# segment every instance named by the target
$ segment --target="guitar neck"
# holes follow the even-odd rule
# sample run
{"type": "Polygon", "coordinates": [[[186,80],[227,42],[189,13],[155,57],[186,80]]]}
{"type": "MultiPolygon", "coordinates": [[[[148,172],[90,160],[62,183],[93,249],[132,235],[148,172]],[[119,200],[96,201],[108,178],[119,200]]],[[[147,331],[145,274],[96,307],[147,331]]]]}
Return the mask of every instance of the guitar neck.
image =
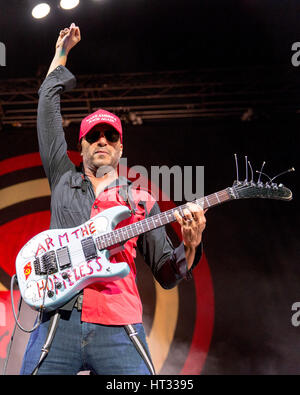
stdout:
{"type": "MultiPolygon", "coordinates": [[[[181,216],[184,216],[183,210],[188,207],[187,203],[182,205],[160,213],[123,227],[104,234],[96,238],[97,246],[100,250],[126,241],[132,238],[172,222],[176,220],[174,213],[177,209],[181,216]]],[[[232,192],[231,194],[229,188],[220,191],[196,200],[192,202],[206,209],[221,204],[229,200],[233,199],[232,192]]]]}

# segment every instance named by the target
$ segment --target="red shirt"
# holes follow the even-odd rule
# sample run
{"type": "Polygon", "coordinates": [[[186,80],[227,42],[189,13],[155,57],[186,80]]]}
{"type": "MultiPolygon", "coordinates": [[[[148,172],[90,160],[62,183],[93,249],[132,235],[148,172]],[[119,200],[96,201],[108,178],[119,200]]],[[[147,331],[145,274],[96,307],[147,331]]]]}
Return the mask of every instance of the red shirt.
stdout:
{"type": "MultiPolygon", "coordinates": [[[[130,272],[125,278],[111,282],[101,282],[92,284],[84,289],[82,316],[82,321],[110,325],[121,325],[138,323],[142,323],[142,305],[136,282],[136,268],[134,260],[136,256],[136,248],[138,236],[126,242],[123,250],[111,257],[111,262],[127,262],[130,268],[130,272]]],[[[117,205],[127,205],[124,200],[116,191],[120,188],[117,186],[104,191],[100,194],[93,204],[91,212],[91,218],[104,210],[117,205]]],[[[145,218],[145,210],[142,206],[137,204],[135,214],[120,223],[117,227],[125,226],[132,223],[145,218]]],[[[147,211],[150,212],[155,200],[145,191],[139,191],[139,199],[146,202],[147,211]]],[[[133,191],[133,199],[136,200],[133,191]]]]}

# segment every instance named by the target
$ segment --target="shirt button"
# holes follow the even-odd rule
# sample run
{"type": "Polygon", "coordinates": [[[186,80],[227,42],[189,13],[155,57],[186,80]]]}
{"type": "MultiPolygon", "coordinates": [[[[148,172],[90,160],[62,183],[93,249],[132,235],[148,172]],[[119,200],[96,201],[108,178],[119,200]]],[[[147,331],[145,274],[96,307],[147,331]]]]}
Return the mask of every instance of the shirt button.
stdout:
{"type": "Polygon", "coordinates": [[[92,207],[97,210],[98,208],[98,204],[97,206],[96,204],[92,207]]]}

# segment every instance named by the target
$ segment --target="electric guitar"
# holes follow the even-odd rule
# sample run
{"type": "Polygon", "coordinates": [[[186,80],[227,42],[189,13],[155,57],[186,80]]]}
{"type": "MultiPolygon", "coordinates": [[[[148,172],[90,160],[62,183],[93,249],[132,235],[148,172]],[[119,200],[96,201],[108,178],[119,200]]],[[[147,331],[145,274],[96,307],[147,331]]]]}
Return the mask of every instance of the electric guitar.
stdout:
{"type": "MultiPolygon", "coordinates": [[[[117,229],[114,228],[121,221],[131,216],[131,212],[127,206],[116,206],[105,210],[78,227],[65,229],[54,229],[41,232],[24,245],[18,254],[16,260],[16,272],[20,292],[25,302],[34,309],[54,310],[63,305],[87,286],[95,282],[109,282],[124,278],[130,271],[128,264],[124,262],[112,263],[109,258],[115,253],[114,247],[121,246],[128,240],[141,234],[175,221],[174,213],[177,209],[182,216],[186,204],[180,206],[117,229]]],[[[262,198],[288,201],[292,199],[292,191],[281,184],[278,185],[271,180],[265,183],[246,180],[242,182],[236,180],[232,186],[194,201],[204,209],[209,208],[233,200],[251,198],[262,198]]]]}

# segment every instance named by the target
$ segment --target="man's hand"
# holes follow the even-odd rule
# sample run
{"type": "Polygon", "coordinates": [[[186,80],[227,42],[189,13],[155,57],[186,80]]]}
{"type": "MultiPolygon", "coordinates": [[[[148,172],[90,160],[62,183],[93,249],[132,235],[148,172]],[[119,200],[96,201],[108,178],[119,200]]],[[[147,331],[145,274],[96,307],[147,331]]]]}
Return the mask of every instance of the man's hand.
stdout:
{"type": "Polygon", "coordinates": [[[187,203],[188,208],[183,210],[184,217],[180,216],[179,212],[175,209],[174,215],[181,227],[182,236],[185,249],[188,268],[189,270],[192,265],[195,255],[196,248],[198,247],[202,239],[202,234],[205,228],[206,224],[205,212],[197,205],[193,203],[187,203]]]}
{"type": "Polygon", "coordinates": [[[48,75],[59,66],[65,66],[67,61],[67,57],[71,49],[81,40],[81,36],[79,27],[72,23],[69,28],[66,28],[60,31],[59,36],[56,43],[56,51],[53,59],[50,65],[47,75],[48,75]]]}
{"type": "Polygon", "coordinates": [[[69,28],[66,28],[60,31],[59,36],[56,43],[56,50],[60,50],[64,52],[67,56],[72,47],[73,48],[81,39],[80,28],[73,23],[72,23],[69,28]]]}

